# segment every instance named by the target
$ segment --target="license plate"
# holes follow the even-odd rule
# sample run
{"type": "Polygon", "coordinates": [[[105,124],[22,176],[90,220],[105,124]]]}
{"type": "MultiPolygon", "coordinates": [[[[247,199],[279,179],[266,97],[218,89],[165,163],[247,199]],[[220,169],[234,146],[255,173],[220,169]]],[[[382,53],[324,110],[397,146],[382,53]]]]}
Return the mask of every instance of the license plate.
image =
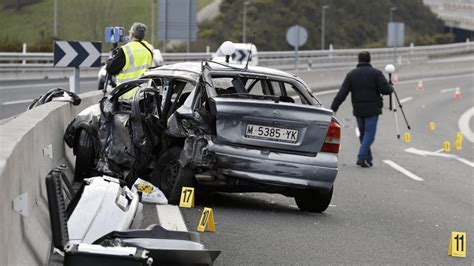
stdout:
{"type": "Polygon", "coordinates": [[[246,138],[262,139],[280,142],[296,143],[298,138],[299,131],[294,129],[290,129],[275,127],[264,126],[260,125],[248,124],[246,128],[245,135],[246,138]]]}

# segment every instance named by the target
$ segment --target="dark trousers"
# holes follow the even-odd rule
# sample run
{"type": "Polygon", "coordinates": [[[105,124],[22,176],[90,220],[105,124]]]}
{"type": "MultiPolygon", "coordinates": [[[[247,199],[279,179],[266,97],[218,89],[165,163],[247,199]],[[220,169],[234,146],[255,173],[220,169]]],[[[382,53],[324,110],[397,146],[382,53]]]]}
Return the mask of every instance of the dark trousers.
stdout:
{"type": "Polygon", "coordinates": [[[358,157],[359,160],[366,160],[371,163],[373,159],[370,147],[375,139],[376,131],[378,120],[378,114],[377,116],[367,117],[356,117],[357,123],[359,129],[360,135],[359,137],[361,145],[359,150],[358,157]]]}

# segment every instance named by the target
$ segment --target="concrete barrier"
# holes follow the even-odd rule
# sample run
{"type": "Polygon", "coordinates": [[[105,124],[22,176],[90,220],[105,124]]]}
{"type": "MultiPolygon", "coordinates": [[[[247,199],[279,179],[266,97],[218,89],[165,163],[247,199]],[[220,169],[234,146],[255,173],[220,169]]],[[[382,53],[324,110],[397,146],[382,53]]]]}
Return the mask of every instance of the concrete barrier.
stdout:
{"type": "MultiPolygon", "coordinates": [[[[470,56],[465,60],[461,59],[453,61],[449,60],[432,60],[427,62],[412,64],[407,64],[396,66],[396,73],[400,81],[452,75],[461,74],[474,73],[474,57],[470,56]]],[[[319,90],[339,88],[348,72],[352,70],[356,65],[356,61],[352,67],[348,67],[325,69],[304,70],[294,71],[293,72],[304,80],[312,90],[319,90]]],[[[384,64],[376,63],[373,65],[380,70],[383,71],[385,66],[384,64]]]]}
{"type": "MultiPolygon", "coordinates": [[[[101,93],[96,91],[81,95],[83,100],[80,106],[73,106],[69,103],[52,102],[24,113],[0,126],[0,199],[2,203],[0,210],[1,220],[1,232],[0,265],[29,265],[46,264],[51,250],[51,235],[44,178],[52,168],[63,163],[72,167],[73,157],[70,149],[65,147],[63,140],[63,135],[66,127],[76,114],[86,107],[96,103],[101,97],[101,93]],[[24,216],[13,210],[13,203],[21,194],[25,200],[24,216]]],[[[451,61],[445,61],[403,65],[397,68],[397,73],[400,80],[419,79],[428,77],[468,73],[474,73],[474,65],[471,60],[451,61]]],[[[343,68],[294,71],[305,80],[312,89],[319,90],[339,87],[346,74],[351,68],[343,68]]],[[[377,69],[383,69],[383,65],[376,65],[377,69]]]]}
{"type": "Polygon", "coordinates": [[[49,171],[54,167],[63,163],[70,166],[70,161],[67,157],[72,158],[71,150],[65,148],[63,137],[64,131],[68,124],[76,114],[86,107],[96,103],[101,97],[101,93],[96,91],[81,95],[82,101],[78,107],[69,103],[59,102],[52,102],[21,114],[17,118],[10,121],[0,127],[0,200],[2,204],[0,209],[1,221],[0,235],[1,233],[0,265],[35,265],[46,264],[51,251],[51,234],[46,192],[44,179],[49,171]],[[18,198],[21,194],[24,201],[23,216],[12,209],[15,199],[20,207],[22,202],[18,198]]]}

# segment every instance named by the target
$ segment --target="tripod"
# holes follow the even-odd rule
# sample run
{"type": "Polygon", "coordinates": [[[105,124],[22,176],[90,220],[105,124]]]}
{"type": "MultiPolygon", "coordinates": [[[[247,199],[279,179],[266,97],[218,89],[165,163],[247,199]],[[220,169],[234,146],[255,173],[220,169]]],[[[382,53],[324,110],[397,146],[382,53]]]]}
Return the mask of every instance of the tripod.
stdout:
{"type": "MultiPolygon", "coordinates": [[[[398,116],[397,109],[395,103],[398,103],[398,107],[400,108],[402,114],[408,130],[412,130],[409,124],[407,119],[400,101],[397,93],[394,89],[393,93],[396,97],[392,97],[392,94],[389,95],[389,110],[391,111],[393,110],[397,134],[397,138],[400,139],[400,133],[398,120],[398,116]]],[[[389,83],[391,86],[393,85],[391,77],[391,73],[389,73],[389,83]]]]}

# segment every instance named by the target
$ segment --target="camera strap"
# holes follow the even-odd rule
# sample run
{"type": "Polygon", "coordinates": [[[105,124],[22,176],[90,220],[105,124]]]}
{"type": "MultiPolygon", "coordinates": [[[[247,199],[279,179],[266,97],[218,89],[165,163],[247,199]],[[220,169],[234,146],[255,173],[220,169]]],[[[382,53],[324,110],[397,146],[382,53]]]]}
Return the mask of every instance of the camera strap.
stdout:
{"type": "Polygon", "coordinates": [[[154,55],[152,51],[147,47],[147,45],[140,41],[138,42],[143,45],[150,53],[152,58],[152,63],[153,61],[153,59],[154,55]]]}

